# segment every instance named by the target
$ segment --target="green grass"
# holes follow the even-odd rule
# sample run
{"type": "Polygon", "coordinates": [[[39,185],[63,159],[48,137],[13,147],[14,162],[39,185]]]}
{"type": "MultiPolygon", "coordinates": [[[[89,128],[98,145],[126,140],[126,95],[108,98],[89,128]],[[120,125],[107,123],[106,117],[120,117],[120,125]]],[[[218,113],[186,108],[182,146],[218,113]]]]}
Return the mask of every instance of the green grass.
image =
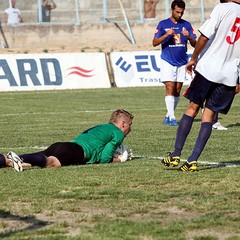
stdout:
{"type": "MultiPolygon", "coordinates": [[[[109,240],[113,239],[142,240],[162,239],[167,240],[183,240],[187,239],[202,240],[213,240],[222,239],[235,240],[240,239],[240,190],[239,186],[240,172],[238,167],[232,168],[219,168],[200,165],[200,171],[195,173],[184,173],[164,167],[159,160],[146,158],[127,162],[123,164],[113,164],[63,167],[58,169],[45,169],[35,168],[18,173],[9,168],[0,168],[0,180],[1,184],[0,193],[0,239],[65,239],[80,239],[109,240]]],[[[139,88],[57,91],[23,92],[0,93],[1,110],[0,117],[0,128],[1,136],[0,152],[6,153],[10,150],[20,153],[34,152],[57,141],[68,141],[72,139],[88,127],[101,123],[107,122],[112,111],[117,108],[124,108],[135,114],[132,131],[124,142],[128,147],[132,148],[134,155],[153,156],[165,156],[168,151],[172,151],[177,128],[161,125],[165,114],[164,87],[153,88],[139,88]]],[[[239,130],[240,123],[239,116],[240,97],[236,96],[228,116],[220,115],[222,125],[229,127],[228,131],[214,131],[199,161],[230,162],[240,163],[239,130]]],[[[200,116],[196,118],[181,158],[186,159],[193,148],[200,124],[200,116]]],[[[186,99],[182,98],[175,114],[179,120],[188,103],[186,99]]]]}

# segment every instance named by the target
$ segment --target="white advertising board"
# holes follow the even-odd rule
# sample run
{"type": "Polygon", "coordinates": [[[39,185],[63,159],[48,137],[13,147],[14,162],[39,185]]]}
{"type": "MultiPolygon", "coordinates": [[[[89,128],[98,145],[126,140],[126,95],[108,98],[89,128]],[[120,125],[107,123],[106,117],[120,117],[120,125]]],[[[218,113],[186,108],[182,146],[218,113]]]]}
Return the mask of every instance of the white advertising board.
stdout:
{"type": "Polygon", "coordinates": [[[0,56],[0,91],[15,91],[38,90],[76,89],[101,88],[110,88],[111,86],[106,62],[105,53],[59,53],[51,54],[45,53],[47,54],[4,54],[0,56]]]}
{"type": "MultiPolygon", "coordinates": [[[[117,87],[135,87],[158,86],[162,86],[161,79],[160,59],[161,51],[138,51],[134,52],[112,52],[110,55],[111,61],[115,82],[117,87]]],[[[189,75],[186,78],[187,82],[184,83],[188,85],[191,79],[189,75]]]]}

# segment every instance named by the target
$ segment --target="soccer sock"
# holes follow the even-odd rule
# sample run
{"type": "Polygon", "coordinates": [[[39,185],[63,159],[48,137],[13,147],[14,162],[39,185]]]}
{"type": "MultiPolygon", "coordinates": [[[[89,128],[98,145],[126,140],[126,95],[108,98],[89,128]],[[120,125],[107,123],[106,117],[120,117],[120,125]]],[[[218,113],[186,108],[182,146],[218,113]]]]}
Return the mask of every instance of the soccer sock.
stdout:
{"type": "Polygon", "coordinates": [[[215,112],[213,119],[213,120],[212,124],[216,124],[214,123],[218,122],[218,112],[215,112]]]}
{"type": "Polygon", "coordinates": [[[174,97],[174,110],[175,110],[179,102],[180,98],[180,96],[176,97],[174,97]]]}
{"type": "Polygon", "coordinates": [[[165,102],[167,110],[167,116],[169,116],[170,121],[171,119],[175,119],[174,110],[174,101],[175,103],[174,98],[174,96],[165,96],[165,102]]]}
{"type": "Polygon", "coordinates": [[[44,154],[40,153],[32,153],[30,154],[23,154],[18,156],[22,159],[23,159],[23,162],[31,164],[33,166],[45,167],[47,161],[47,157],[44,154]]]}
{"type": "Polygon", "coordinates": [[[195,145],[193,151],[191,155],[188,159],[188,162],[195,161],[197,161],[205,146],[211,134],[212,130],[212,123],[208,122],[203,122],[201,125],[201,126],[195,145]]]}
{"type": "Polygon", "coordinates": [[[191,129],[193,122],[194,118],[189,116],[185,114],[184,114],[181,119],[179,123],[175,144],[175,149],[173,153],[172,152],[172,156],[180,156],[187,137],[191,129]]]}
{"type": "Polygon", "coordinates": [[[2,167],[6,167],[6,162],[5,158],[3,154],[0,154],[0,169],[2,167]]]}

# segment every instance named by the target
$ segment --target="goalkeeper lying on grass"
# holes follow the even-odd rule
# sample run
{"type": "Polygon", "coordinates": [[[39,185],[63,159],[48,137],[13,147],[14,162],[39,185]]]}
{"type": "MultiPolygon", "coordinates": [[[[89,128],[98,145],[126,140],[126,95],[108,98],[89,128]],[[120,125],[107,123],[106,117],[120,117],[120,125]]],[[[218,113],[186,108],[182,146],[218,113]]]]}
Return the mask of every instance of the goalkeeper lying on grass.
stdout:
{"type": "Polygon", "coordinates": [[[12,167],[19,172],[23,170],[23,165],[27,166],[52,167],[57,167],[73,165],[96,164],[100,163],[123,162],[128,161],[128,151],[124,151],[124,153],[119,155],[114,155],[115,151],[122,143],[125,137],[130,133],[131,129],[132,121],[134,117],[132,114],[123,109],[116,109],[111,115],[109,123],[95,126],[85,131],[69,142],[58,142],[54,143],[44,150],[39,152],[19,155],[13,152],[10,152],[6,155],[0,154],[0,167],[12,167]]]}

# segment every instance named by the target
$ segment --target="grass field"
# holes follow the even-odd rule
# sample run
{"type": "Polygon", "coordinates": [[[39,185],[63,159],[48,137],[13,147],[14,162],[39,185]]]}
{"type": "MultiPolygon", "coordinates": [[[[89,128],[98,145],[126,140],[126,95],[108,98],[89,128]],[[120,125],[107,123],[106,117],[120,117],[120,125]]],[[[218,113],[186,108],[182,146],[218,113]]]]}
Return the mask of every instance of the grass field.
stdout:
{"type": "MultiPolygon", "coordinates": [[[[0,191],[0,239],[65,239],[80,239],[109,240],[113,239],[142,240],[162,239],[167,240],[183,240],[187,239],[202,240],[214,240],[221,239],[236,240],[240,238],[240,167],[220,167],[216,165],[200,165],[200,171],[193,173],[189,172],[185,173],[164,167],[159,160],[151,157],[165,156],[168,151],[172,151],[177,128],[161,125],[165,113],[164,88],[141,88],[56,91],[0,93],[1,110],[0,117],[0,127],[1,137],[0,152],[5,153],[11,150],[20,153],[34,152],[56,141],[69,141],[87,128],[94,125],[107,122],[112,111],[117,108],[124,108],[135,114],[132,131],[123,143],[132,149],[134,154],[149,158],[134,160],[121,164],[113,164],[65,167],[57,169],[45,169],[35,168],[18,173],[9,168],[0,168],[0,175],[1,186],[0,191]]],[[[220,115],[222,124],[230,129],[226,131],[214,131],[199,161],[220,162],[234,162],[236,166],[240,164],[239,126],[240,96],[236,96],[228,116],[220,115]]],[[[181,157],[185,160],[191,152],[200,124],[200,117],[197,116],[181,157]]],[[[187,101],[182,97],[175,115],[179,120],[187,105],[187,101]]]]}

